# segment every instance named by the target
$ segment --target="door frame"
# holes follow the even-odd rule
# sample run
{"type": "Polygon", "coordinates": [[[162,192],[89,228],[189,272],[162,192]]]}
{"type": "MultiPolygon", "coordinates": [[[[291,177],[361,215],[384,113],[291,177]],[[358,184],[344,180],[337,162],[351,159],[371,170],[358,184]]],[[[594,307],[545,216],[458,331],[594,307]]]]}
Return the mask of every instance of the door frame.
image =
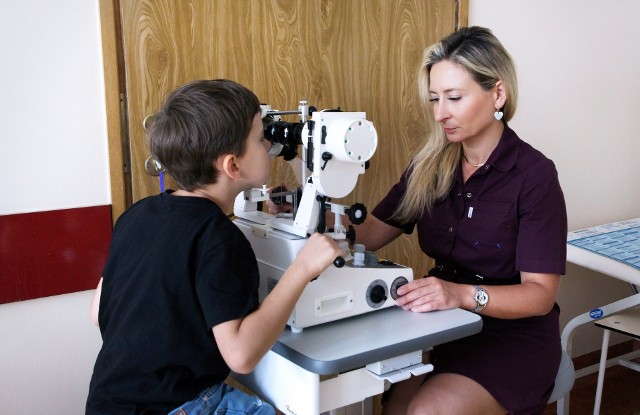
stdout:
{"type": "Polygon", "coordinates": [[[102,41],[104,76],[105,104],[106,111],[110,186],[112,226],[116,220],[132,202],[130,168],[127,155],[129,151],[128,144],[126,101],[126,84],[124,72],[120,11],[120,0],[99,0],[99,7],[102,41]]]}

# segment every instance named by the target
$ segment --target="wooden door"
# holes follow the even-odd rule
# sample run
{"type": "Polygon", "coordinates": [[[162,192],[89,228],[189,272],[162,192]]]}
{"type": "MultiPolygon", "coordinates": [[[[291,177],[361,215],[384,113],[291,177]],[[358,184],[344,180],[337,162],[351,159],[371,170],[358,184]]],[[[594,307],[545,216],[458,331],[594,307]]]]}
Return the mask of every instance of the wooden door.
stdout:
{"type": "MultiPolygon", "coordinates": [[[[143,124],[144,118],[158,109],[165,96],[178,86],[194,79],[230,78],[252,89],[262,101],[280,109],[296,109],[298,100],[304,99],[318,108],[341,108],[348,111],[365,111],[378,130],[379,145],[370,168],[343,203],[362,202],[371,210],[397,180],[423,139],[425,128],[417,96],[416,71],[424,48],[456,28],[459,3],[451,0],[122,0],[119,5],[122,33],[128,126],[131,154],[131,185],[133,201],[159,192],[159,179],[145,172],[145,162],[149,156],[143,124]]],[[[420,251],[415,236],[402,237],[379,253],[383,256],[412,267],[418,277],[426,272],[429,262],[420,251]]],[[[275,160],[272,183],[289,182],[293,179],[290,168],[281,160],[275,160]]],[[[170,178],[165,177],[166,188],[176,188],[170,178]]],[[[459,13],[466,17],[466,2],[459,13]]]]}

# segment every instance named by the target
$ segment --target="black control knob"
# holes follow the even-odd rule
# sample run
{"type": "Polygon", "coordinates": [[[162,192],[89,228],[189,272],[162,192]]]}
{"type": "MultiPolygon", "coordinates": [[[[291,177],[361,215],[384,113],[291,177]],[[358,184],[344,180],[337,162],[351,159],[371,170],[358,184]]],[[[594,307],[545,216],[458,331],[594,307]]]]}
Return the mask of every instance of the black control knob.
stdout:
{"type": "Polygon", "coordinates": [[[352,205],[352,206],[345,210],[345,212],[348,216],[351,223],[357,225],[363,223],[367,216],[367,210],[364,204],[360,203],[356,203],[352,205]]]}
{"type": "Polygon", "coordinates": [[[387,300],[386,291],[384,287],[380,285],[376,285],[371,289],[370,293],[370,297],[371,301],[375,304],[378,304],[386,301],[387,300]]]}
{"type": "Polygon", "coordinates": [[[392,282],[390,290],[390,294],[393,299],[396,300],[399,296],[397,293],[397,289],[404,285],[408,283],[408,281],[405,277],[401,276],[399,276],[392,282]]]}

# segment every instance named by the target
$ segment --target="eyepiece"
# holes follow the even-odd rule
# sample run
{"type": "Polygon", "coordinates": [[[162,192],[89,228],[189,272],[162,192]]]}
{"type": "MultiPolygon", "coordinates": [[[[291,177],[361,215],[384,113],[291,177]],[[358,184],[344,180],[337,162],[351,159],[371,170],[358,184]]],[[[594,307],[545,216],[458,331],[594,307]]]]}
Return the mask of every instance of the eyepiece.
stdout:
{"type": "Polygon", "coordinates": [[[294,159],[297,155],[298,151],[298,147],[302,142],[302,131],[304,127],[304,123],[291,123],[283,121],[277,121],[269,116],[262,118],[264,130],[264,137],[275,145],[279,143],[282,147],[278,154],[274,156],[281,156],[287,161],[294,159]]]}

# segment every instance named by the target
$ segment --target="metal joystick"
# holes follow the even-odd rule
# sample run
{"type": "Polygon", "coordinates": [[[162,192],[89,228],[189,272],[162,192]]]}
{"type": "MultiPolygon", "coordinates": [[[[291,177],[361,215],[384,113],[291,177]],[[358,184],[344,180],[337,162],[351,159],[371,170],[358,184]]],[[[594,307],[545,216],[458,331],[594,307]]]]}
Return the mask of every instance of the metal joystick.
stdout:
{"type": "Polygon", "coordinates": [[[342,268],[345,264],[345,260],[342,256],[338,256],[333,262],[334,265],[338,268],[342,268]]]}
{"type": "Polygon", "coordinates": [[[365,264],[364,259],[365,261],[365,245],[361,244],[355,244],[354,247],[354,256],[353,265],[359,267],[363,267],[365,264]]]}

